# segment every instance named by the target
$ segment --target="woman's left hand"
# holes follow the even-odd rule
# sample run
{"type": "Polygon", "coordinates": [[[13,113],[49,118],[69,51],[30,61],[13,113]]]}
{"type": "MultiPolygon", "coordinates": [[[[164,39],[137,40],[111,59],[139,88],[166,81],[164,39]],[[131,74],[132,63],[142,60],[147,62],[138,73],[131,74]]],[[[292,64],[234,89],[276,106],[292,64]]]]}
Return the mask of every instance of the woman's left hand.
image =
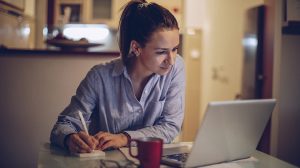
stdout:
{"type": "Polygon", "coordinates": [[[119,134],[113,134],[106,132],[101,132],[101,131],[94,135],[94,136],[98,142],[99,142],[97,147],[95,148],[97,149],[104,150],[111,147],[115,148],[119,148],[127,145],[128,141],[128,140],[127,136],[121,133],[119,134]]]}

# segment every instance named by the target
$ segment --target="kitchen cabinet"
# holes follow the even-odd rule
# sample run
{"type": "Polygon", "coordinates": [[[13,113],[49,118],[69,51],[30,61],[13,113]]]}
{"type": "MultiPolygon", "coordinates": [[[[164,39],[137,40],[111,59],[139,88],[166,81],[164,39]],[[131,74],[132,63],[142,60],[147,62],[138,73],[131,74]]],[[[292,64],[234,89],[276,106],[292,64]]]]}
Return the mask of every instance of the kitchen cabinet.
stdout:
{"type": "Polygon", "coordinates": [[[27,12],[35,6],[32,4],[33,0],[10,0],[12,1],[4,0],[6,1],[0,0],[0,46],[7,48],[19,48],[26,49],[33,48],[35,41],[34,37],[35,33],[35,23],[34,12],[27,12]]]}
{"type": "Polygon", "coordinates": [[[91,10],[89,12],[89,17],[90,21],[99,22],[111,20],[113,15],[112,10],[113,1],[111,0],[91,0],[90,3],[91,10]]]}
{"type": "MultiPolygon", "coordinates": [[[[56,26],[68,23],[74,23],[97,24],[106,24],[112,28],[117,28],[119,23],[119,19],[122,11],[121,8],[129,1],[127,0],[55,0],[54,22],[56,26]],[[71,9],[70,16],[66,16],[65,7],[71,9]]],[[[165,7],[171,11],[179,22],[179,26],[182,27],[182,18],[183,12],[182,8],[183,4],[182,0],[169,0],[172,2],[161,0],[149,0],[149,2],[155,2],[165,7]]]]}
{"type": "Polygon", "coordinates": [[[25,5],[25,0],[0,0],[0,3],[2,3],[11,7],[19,10],[24,11],[25,5]]]}
{"type": "Polygon", "coordinates": [[[85,10],[88,20],[87,18],[87,23],[97,24],[98,23],[106,24],[110,27],[113,28],[117,28],[118,26],[119,20],[121,13],[120,9],[129,1],[127,0],[87,0],[88,4],[86,12],[85,10]]]}
{"type": "Polygon", "coordinates": [[[97,24],[106,24],[112,27],[117,27],[119,18],[119,10],[128,0],[56,0],[55,3],[54,19],[54,23],[56,26],[60,26],[64,24],[71,23],[97,24]]]}
{"type": "Polygon", "coordinates": [[[84,0],[56,0],[55,2],[54,19],[54,23],[56,26],[60,26],[69,23],[83,23],[87,22],[88,19],[87,15],[85,11],[87,11],[88,1],[84,0]]]}

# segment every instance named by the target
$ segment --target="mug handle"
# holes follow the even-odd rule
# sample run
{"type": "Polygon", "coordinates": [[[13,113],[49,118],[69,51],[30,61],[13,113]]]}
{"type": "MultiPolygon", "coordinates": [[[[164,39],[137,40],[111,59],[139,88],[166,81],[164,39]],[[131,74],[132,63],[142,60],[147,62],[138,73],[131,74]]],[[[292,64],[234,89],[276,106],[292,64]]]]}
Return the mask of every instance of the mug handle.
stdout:
{"type": "Polygon", "coordinates": [[[137,141],[133,139],[131,139],[129,143],[129,152],[130,156],[135,157],[133,158],[137,158],[138,157],[138,153],[137,155],[133,155],[131,149],[131,144],[132,142],[136,142],[137,144],[137,141]]]}

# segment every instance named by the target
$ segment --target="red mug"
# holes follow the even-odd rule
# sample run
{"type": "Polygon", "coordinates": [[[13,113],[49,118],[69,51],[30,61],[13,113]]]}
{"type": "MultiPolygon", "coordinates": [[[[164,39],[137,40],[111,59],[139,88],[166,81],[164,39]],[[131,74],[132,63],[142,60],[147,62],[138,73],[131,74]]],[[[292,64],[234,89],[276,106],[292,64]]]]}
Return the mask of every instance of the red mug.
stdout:
{"type": "Polygon", "coordinates": [[[160,164],[162,153],[163,140],[159,138],[147,137],[146,138],[132,139],[129,144],[129,153],[132,157],[137,158],[140,162],[140,167],[145,168],[159,168],[160,166],[160,164]],[[137,146],[137,154],[135,155],[132,154],[131,147],[133,146],[131,146],[133,142],[135,142],[137,146]]]}

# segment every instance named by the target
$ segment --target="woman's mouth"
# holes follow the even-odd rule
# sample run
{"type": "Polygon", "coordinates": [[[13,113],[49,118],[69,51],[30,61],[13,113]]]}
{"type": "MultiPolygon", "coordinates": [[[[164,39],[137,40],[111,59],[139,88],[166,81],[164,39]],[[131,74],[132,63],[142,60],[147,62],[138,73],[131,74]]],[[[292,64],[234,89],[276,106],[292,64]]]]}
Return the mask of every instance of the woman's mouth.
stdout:
{"type": "Polygon", "coordinates": [[[168,67],[159,67],[166,70],[170,69],[171,66],[166,66],[168,67]]]}

